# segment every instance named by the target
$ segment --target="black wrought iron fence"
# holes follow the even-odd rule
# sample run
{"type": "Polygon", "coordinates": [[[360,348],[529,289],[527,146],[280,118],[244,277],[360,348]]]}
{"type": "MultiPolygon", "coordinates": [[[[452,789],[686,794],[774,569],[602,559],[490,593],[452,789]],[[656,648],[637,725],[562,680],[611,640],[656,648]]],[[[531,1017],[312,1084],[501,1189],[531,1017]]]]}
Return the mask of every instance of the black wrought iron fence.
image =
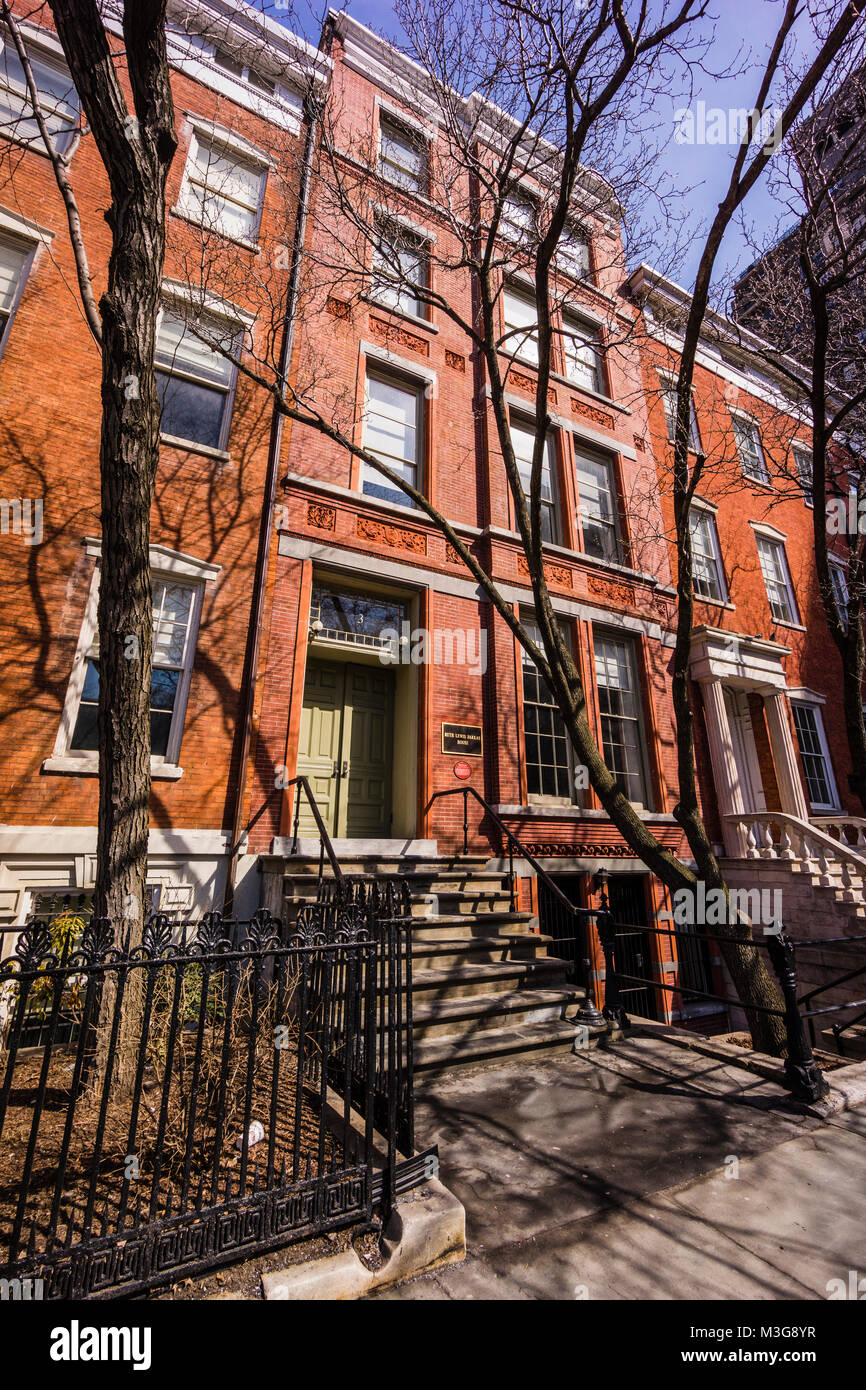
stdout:
{"type": "Polygon", "coordinates": [[[108,922],[94,921],[62,943],[45,923],[33,922],[20,933],[13,956],[0,965],[0,1277],[42,1279],[46,1298],[105,1297],[138,1292],[321,1232],[386,1217],[396,1193],[431,1175],[435,1154],[411,1157],[411,1055],[404,1036],[401,929],[392,896],[371,902],[349,896],[305,908],[293,933],[265,912],[245,924],[210,915],[193,927],[173,928],[166,918],[151,918],[138,947],[117,936],[108,922]]]}

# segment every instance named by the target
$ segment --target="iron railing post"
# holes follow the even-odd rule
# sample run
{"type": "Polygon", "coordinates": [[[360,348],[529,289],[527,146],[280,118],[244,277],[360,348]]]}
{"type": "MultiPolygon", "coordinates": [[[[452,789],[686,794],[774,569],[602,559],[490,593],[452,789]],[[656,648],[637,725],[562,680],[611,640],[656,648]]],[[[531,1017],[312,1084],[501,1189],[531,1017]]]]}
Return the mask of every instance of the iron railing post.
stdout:
{"type": "Polygon", "coordinates": [[[293,842],[292,853],[294,855],[298,854],[300,801],[302,789],[300,785],[296,783],[294,790],[293,842]]]}
{"type": "Polygon", "coordinates": [[[630,1026],[628,1016],[621,1002],[619,981],[616,966],[615,928],[610,910],[606,909],[599,912],[597,918],[597,926],[605,964],[605,981],[603,1015],[610,1025],[624,1029],[630,1026]]]}
{"type": "Polygon", "coordinates": [[[797,1098],[816,1102],[828,1093],[829,1087],[814,1058],[813,1051],[806,1034],[797,999],[797,977],[794,941],[785,931],[767,935],[766,939],[769,958],[777,976],[783,994],[788,1051],[784,1066],[785,1084],[797,1098]]]}
{"type": "Polygon", "coordinates": [[[463,791],[463,854],[468,855],[468,797],[469,799],[468,789],[464,788],[463,791]]]}

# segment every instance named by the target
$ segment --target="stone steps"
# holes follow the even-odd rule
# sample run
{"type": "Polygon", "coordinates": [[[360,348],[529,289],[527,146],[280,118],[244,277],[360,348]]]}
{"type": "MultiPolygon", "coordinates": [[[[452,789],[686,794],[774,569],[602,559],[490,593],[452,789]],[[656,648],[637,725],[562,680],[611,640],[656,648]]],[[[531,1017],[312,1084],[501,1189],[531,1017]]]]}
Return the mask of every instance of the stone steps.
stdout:
{"type": "MultiPolygon", "coordinates": [[[[415,1066],[419,1072],[438,1072],[470,1062],[571,1049],[575,1035],[575,1016],[586,992],[569,981],[569,962],[548,953],[554,946],[553,938],[539,934],[537,918],[531,912],[513,911],[506,873],[488,868],[485,856],[450,856],[366,859],[358,856],[339,860],[346,875],[392,876],[407,884],[411,897],[412,1001],[415,1066]]],[[[283,877],[285,909],[291,916],[303,903],[314,900],[318,884],[318,860],[286,859],[283,877]]]]}

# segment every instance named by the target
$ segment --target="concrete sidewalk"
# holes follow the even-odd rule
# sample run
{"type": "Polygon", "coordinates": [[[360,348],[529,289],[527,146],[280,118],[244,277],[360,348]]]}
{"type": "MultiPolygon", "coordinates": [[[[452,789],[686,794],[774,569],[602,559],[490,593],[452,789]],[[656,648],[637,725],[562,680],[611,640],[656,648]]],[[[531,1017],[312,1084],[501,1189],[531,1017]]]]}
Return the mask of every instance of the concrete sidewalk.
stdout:
{"type": "Polygon", "coordinates": [[[468,1257],[465,1263],[373,1295],[384,1299],[826,1299],[828,1280],[866,1269],[866,1111],[852,1111],[827,1122],[786,1110],[786,1092],[741,1068],[704,1057],[654,1038],[636,1037],[611,1048],[578,1056],[466,1069],[425,1084],[418,1107],[417,1144],[440,1143],[442,1179],[466,1206],[468,1257]]]}

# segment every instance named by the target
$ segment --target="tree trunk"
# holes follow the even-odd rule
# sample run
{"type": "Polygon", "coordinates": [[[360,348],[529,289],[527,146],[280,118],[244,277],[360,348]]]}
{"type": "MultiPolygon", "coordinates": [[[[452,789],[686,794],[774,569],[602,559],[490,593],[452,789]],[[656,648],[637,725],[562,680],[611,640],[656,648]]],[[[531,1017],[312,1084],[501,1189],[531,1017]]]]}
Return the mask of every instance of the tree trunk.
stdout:
{"type": "MultiPolygon", "coordinates": [[[[150,511],[159,456],[160,410],[153,363],[165,248],[165,183],[176,145],[165,41],[165,0],[140,0],[123,8],[125,59],[133,96],[134,116],[129,114],[113,62],[103,21],[94,0],[50,0],[65,56],[109,178],[112,202],[106,216],[112,235],[107,287],[99,306],[102,325],[102,415],[100,453],[102,542],[99,602],[99,758],[100,786],[94,915],[111,919],[118,937],[130,946],[141,943],[144,921],[151,780],[150,695],[152,660],[152,604],[149,559],[150,511]]],[[[123,1089],[131,1081],[140,1032],[137,982],[131,977],[124,1002],[116,1063],[116,1080],[123,1089]]],[[[99,1051],[104,1057],[115,992],[110,975],[103,989],[99,1051]]]]}

